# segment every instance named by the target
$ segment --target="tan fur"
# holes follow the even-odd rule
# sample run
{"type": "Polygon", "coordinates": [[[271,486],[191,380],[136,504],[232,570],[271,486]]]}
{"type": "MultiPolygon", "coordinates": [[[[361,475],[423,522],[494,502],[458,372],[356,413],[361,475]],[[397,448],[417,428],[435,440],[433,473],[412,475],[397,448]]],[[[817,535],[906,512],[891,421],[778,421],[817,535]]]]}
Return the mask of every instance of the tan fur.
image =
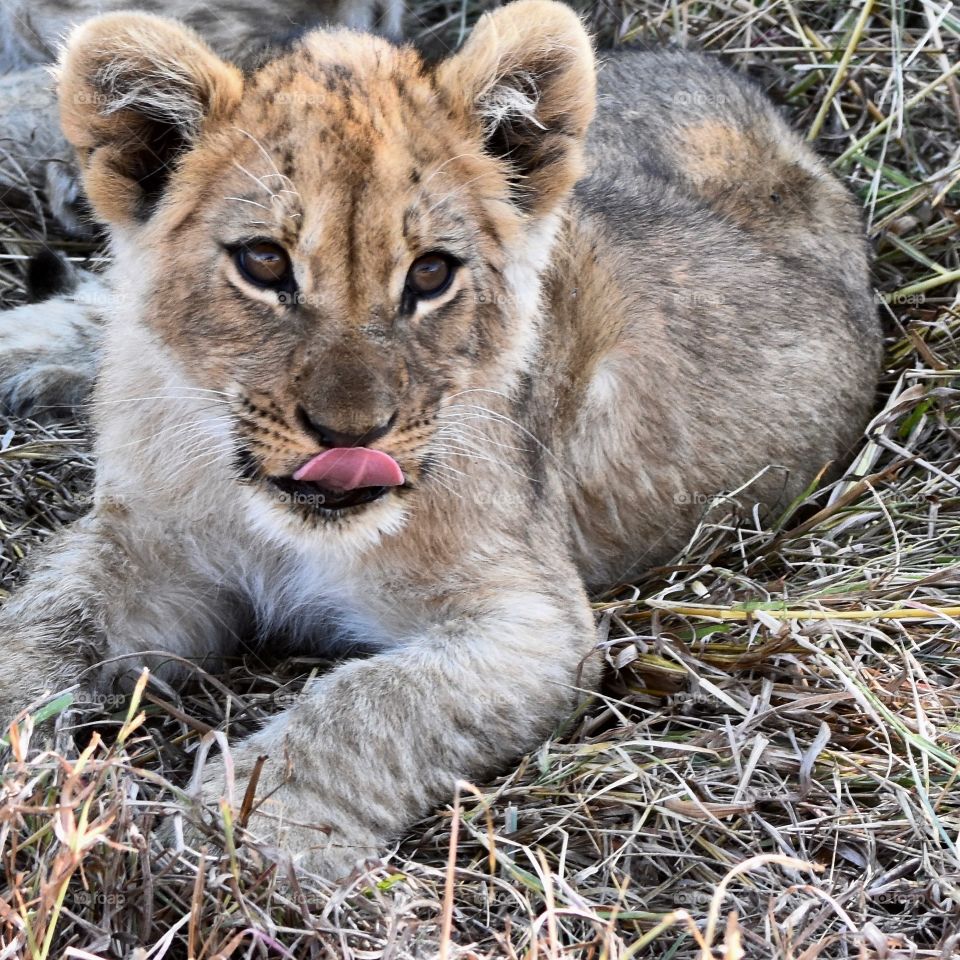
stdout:
{"type": "Polygon", "coordinates": [[[256,62],[272,45],[284,43],[287,36],[301,29],[323,23],[342,23],[359,30],[379,29],[385,36],[402,36],[403,0],[219,0],[215,3],[197,3],[190,0],[4,0],[0,7],[0,124],[3,134],[3,149],[0,153],[0,198],[7,207],[31,208],[45,198],[51,214],[61,230],[81,237],[93,233],[88,209],[79,197],[71,149],[58,126],[54,87],[47,64],[53,63],[69,30],[99,14],[132,10],[160,13],[190,24],[217,53],[238,62],[256,62]]]}
{"type": "Polygon", "coordinates": [[[94,513],[53,547],[24,589],[0,613],[8,665],[0,689],[7,711],[92,664],[85,682],[127,681],[142,662],[175,679],[167,652],[213,665],[247,636],[286,637],[311,650],[359,645],[372,655],[337,667],[251,739],[233,746],[238,782],[228,785],[222,761],[206,764],[202,797],[240,799],[259,755],[267,756],[250,833],[333,875],[373,853],[449,794],[458,778],[483,778],[550,733],[599,675],[587,589],[615,584],[679,551],[710,496],[758,478],[750,491],[766,509],[787,503],[826,462],[844,458],[859,435],[872,401],[879,343],[856,212],[844,193],[756,90],[704,59],[684,54],[623,54],[603,67],[596,122],[593,54],[576,15],[552,0],[520,0],[484,17],[461,52],[434,69],[411,50],[343,30],[316,34],[245,81],[179,27],[148,17],[102,18],[76,33],[63,60],[65,129],[80,149],[88,192],[111,227],[116,263],[109,282],[125,296],[110,311],[96,401],[98,472],[94,513]],[[371,503],[334,513],[278,484],[319,449],[309,421],[357,435],[389,422],[375,446],[397,459],[408,481],[371,503]],[[228,252],[252,237],[268,237],[288,250],[298,285],[293,300],[250,286],[228,252]],[[403,281],[414,258],[439,248],[461,262],[449,291],[409,308],[403,281]],[[746,161],[776,142],[783,161],[808,173],[791,202],[751,216],[772,173],[746,161]],[[817,259],[782,249],[784,230],[817,259]],[[144,142],[168,172],[143,164],[144,142]]]}
{"type": "Polygon", "coordinates": [[[78,154],[90,202],[103,221],[121,225],[133,215],[141,185],[133,178],[155,170],[166,162],[151,133],[156,128],[198,132],[201,123],[213,123],[237,109],[242,89],[242,78],[238,69],[225,65],[201,40],[174,23],[137,14],[117,14],[106,20],[96,19],[76,29],[59,68],[59,93],[61,129],[78,154]]]}

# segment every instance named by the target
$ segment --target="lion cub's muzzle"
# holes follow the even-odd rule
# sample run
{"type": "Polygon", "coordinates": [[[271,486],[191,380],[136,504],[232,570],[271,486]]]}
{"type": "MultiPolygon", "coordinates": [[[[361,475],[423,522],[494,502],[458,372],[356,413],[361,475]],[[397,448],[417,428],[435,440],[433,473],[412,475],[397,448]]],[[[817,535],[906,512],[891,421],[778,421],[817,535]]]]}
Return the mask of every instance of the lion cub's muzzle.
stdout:
{"type": "Polygon", "coordinates": [[[287,495],[287,501],[295,506],[312,508],[319,511],[338,511],[370,503],[384,496],[391,489],[405,484],[403,469],[389,453],[368,446],[388,434],[396,422],[396,412],[382,424],[354,433],[319,423],[301,407],[297,409],[297,421],[304,431],[327,448],[307,459],[290,476],[269,476],[269,481],[287,495]]]}
{"type": "Polygon", "coordinates": [[[385,452],[365,447],[334,447],[314,456],[296,470],[291,477],[272,477],[272,482],[290,495],[308,496],[307,503],[326,510],[339,510],[368,503],[380,498],[391,488],[404,484],[404,474],[398,463],[385,452]]]}

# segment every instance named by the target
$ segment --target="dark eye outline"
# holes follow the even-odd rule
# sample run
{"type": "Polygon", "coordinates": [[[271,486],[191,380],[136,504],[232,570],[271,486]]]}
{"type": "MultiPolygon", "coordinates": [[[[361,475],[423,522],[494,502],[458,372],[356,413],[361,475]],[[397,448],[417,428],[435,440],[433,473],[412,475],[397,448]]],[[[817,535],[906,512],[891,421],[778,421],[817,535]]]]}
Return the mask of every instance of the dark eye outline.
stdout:
{"type": "Polygon", "coordinates": [[[271,238],[267,237],[259,237],[232,244],[226,245],[226,249],[229,254],[236,269],[246,282],[259,289],[290,293],[294,292],[296,288],[292,262],[289,254],[283,246],[271,238]],[[243,255],[250,252],[252,248],[262,244],[272,246],[283,255],[286,263],[286,270],[283,276],[275,281],[264,282],[251,274],[244,265],[243,255]]]}
{"type": "Polygon", "coordinates": [[[462,262],[456,257],[442,250],[434,250],[418,255],[411,263],[408,269],[404,285],[404,293],[418,301],[436,299],[448,291],[462,262]],[[439,258],[445,261],[448,268],[448,274],[444,283],[435,290],[427,292],[418,291],[410,282],[411,274],[416,264],[421,260],[435,257],[439,258]]]}

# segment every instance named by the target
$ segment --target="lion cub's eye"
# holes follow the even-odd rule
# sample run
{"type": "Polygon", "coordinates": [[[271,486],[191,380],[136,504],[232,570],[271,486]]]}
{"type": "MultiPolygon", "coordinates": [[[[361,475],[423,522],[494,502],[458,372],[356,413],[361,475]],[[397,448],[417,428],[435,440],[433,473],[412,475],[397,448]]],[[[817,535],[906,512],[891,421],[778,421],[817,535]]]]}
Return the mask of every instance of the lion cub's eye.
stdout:
{"type": "Polygon", "coordinates": [[[290,260],[284,249],[278,245],[268,241],[260,241],[238,248],[233,254],[236,265],[242,275],[250,282],[259,287],[270,289],[281,289],[289,287],[292,277],[290,260]]]}
{"type": "Polygon", "coordinates": [[[455,273],[457,262],[449,256],[438,253],[430,253],[417,258],[410,267],[406,279],[406,287],[414,296],[423,299],[439,296],[449,287],[455,273]]]}

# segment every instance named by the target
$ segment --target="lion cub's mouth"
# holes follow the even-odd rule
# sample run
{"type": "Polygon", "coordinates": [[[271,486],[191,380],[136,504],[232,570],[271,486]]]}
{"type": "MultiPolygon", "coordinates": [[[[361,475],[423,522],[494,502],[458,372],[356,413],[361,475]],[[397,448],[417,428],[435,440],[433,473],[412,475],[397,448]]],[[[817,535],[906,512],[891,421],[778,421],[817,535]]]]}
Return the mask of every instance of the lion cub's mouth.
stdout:
{"type": "Polygon", "coordinates": [[[313,457],[288,477],[270,477],[271,482],[287,495],[289,502],[318,509],[335,511],[370,503],[381,497],[391,488],[404,484],[404,475],[398,463],[386,453],[366,447],[334,447],[313,457]]]}

